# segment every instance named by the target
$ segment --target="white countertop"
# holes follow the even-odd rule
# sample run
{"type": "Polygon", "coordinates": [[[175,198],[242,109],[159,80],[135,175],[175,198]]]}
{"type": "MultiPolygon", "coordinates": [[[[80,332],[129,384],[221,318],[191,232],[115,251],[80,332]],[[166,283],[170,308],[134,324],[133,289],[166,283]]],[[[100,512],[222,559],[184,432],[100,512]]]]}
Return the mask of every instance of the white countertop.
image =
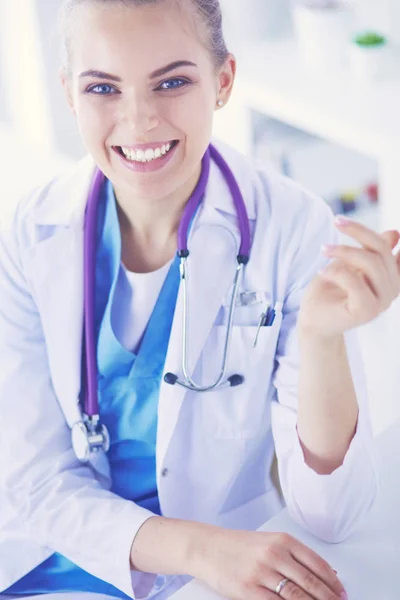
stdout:
{"type": "MultiPolygon", "coordinates": [[[[327,544],[318,540],[303,530],[293,522],[285,511],[267,523],[261,530],[266,531],[282,531],[291,534],[320,554],[336,569],[349,595],[349,600],[400,600],[400,519],[399,515],[400,499],[400,420],[376,439],[382,476],[381,491],[379,497],[368,517],[368,521],[362,526],[359,532],[352,535],[345,543],[334,545],[327,544]]],[[[174,595],[172,600],[221,600],[221,596],[215,593],[201,582],[193,581],[174,595]]]]}

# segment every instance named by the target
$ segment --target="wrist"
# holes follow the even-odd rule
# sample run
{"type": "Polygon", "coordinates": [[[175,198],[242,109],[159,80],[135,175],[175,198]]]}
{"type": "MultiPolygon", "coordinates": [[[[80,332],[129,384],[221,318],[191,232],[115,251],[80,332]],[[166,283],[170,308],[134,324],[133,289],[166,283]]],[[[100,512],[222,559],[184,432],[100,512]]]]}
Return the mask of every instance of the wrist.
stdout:
{"type": "Polygon", "coordinates": [[[193,523],[193,528],[190,535],[187,539],[186,554],[186,560],[187,570],[184,572],[196,578],[202,580],[206,579],[206,573],[208,565],[216,564],[213,555],[219,550],[216,550],[218,536],[224,529],[215,526],[199,523],[193,523]]]}
{"type": "Polygon", "coordinates": [[[332,335],[328,335],[307,327],[299,326],[298,331],[299,344],[302,349],[313,349],[319,352],[327,352],[338,351],[343,347],[344,341],[344,334],[340,333],[332,335]]]}
{"type": "Polygon", "coordinates": [[[206,554],[209,547],[211,530],[219,530],[215,527],[195,522],[155,516],[147,520],[139,530],[132,545],[131,552],[131,568],[138,571],[171,575],[185,574],[195,577],[200,577],[204,567],[206,554]]]}

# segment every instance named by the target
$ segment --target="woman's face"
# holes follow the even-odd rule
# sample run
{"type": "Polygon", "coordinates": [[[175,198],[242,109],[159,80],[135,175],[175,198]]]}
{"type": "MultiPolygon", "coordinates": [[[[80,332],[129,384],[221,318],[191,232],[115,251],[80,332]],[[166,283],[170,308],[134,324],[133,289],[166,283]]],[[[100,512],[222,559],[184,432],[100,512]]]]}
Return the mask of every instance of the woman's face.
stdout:
{"type": "Polygon", "coordinates": [[[72,52],[69,76],[63,71],[62,79],[72,109],[76,116],[84,144],[100,168],[116,187],[146,199],[159,199],[167,196],[184,186],[198,172],[201,159],[209,143],[217,99],[227,100],[233,83],[235,68],[235,60],[231,55],[217,74],[212,58],[194,29],[192,19],[173,2],[167,1],[139,8],[105,8],[89,2],[75,9],[71,40],[72,52]]]}

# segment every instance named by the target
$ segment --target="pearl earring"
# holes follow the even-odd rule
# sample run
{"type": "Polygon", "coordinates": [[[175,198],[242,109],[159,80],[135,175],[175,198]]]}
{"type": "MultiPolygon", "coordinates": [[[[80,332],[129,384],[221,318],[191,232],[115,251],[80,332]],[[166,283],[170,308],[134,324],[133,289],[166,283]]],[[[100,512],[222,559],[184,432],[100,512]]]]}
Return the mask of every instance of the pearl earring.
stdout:
{"type": "Polygon", "coordinates": [[[217,105],[218,107],[222,107],[224,104],[224,102],[220,99],[219,101],[218,99],[217,105]]]}

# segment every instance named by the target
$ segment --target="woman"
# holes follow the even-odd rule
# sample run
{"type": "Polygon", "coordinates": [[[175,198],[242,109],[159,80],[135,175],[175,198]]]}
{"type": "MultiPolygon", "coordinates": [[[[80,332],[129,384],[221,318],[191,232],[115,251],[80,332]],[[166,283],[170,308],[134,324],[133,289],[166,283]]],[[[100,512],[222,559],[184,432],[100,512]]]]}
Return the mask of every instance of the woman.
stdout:
{"type": "Polygon", "coordinates": [[[258,169],[228,148],[209,149],[214,111],[228,103],[235,77],[235,59],[224,46],[218,0],[67,0],[63,20],[67,61],[62,73],[64,89],[91,158],[21,202],[1,236],[1,297],[0,396],[2,423],[0,462],[2,496],[0,588],[7,595],[91,590],[118,597],[168,597],[191,576],[202,579],[227,598],[253,600],[301,598],[328,600],[347,596],[333,569],[313,552],[288,535],[252,532],[282,508],[282,501],[271,480],[270,469],[276,450],[284,499],[295,520],[330,543],[344,539],[366,515],[377,490],[364,381],[352,330],[383,312],[399,292],[399,269],[392,251],[400,236],[392,231],[381,237],[357,224],[339,220],[335,226],[361,244],[359,249],[337,245],[337,233],[327,206],[290,181],[258,169]],[[232,339],[226,374],[232,385],[205,392],[182,388],[182,322],[185,295],[176,256],[178,227],[198,190],[203,199],[188,220],[188,374],[201,387],[212,386],[221,371],[235,273],[244,271],[234,303],[232,339]],[[95,221],[94,314],[86,318],[82,345],[83,280],[88,281],[83,262],[90,210],[88,196],[96,164],[105,176],[97,175],[99,206],[95,221]],[[217,162],[222,153],[242,192],[250,225],[251,247],[249,259],[241,257],[239,222],[224,168],[217,162]],[[95,419],[82,421],[81,412],[92,415],[86,405],[87,371],[90,325],[95,327],[95,362],[101,426],[107,428],[111,444],[95,419]],[[91,426],[97,435],[95,453],[78,446],[91,426]],[[74,430],[75,449],[86,462],[75,457],[70,429],[74,430]]]}

